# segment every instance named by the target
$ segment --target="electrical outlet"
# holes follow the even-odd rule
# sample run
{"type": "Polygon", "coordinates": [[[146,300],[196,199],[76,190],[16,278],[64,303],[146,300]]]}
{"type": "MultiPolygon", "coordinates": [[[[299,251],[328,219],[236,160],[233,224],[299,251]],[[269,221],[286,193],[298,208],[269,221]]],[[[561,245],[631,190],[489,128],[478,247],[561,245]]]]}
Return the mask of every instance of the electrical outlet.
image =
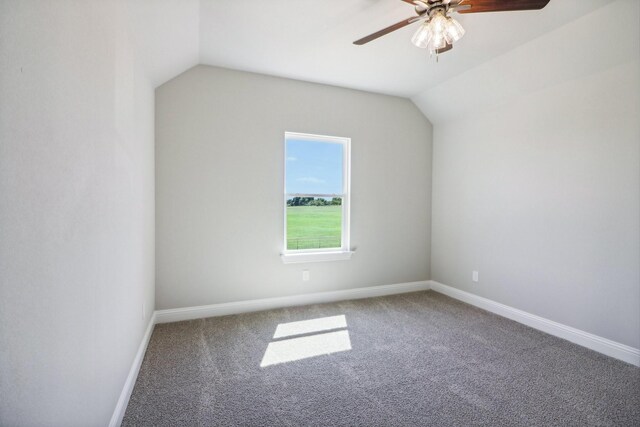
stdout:
{"type": "Polygon", "coordinates": [[[309,281],[310,279],[310,277],[309,270],[303,270],[302,273],[302,280],[305,281],[309,281]]]}
{"type": "Polygon", "coordinates": [[[478,271],[473,271],[472,274],[472,281],[474,282],[478,282],[479,280],[479,275],[478,271]]]}

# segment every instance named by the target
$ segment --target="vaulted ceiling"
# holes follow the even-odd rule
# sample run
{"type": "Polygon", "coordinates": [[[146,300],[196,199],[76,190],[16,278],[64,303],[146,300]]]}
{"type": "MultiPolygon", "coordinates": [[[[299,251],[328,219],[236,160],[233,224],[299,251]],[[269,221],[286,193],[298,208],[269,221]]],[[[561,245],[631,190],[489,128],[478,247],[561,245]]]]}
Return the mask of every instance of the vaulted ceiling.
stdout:
{"type": "MultiPolygon", "coordinates": [[[[131,0],[128,5],[132,21],[133,35],[156,87],[196,64],[211,65],[412,98],[417,97],[454,78],[571,22],[611,2],[600,0],[553,0],[541,11],[504,12],[455,15],[468,32],[452,51],[440,56],[438,62],[425,51],[412,46],[410,39],[418,24],[411,25],[363,46],[354,46],[352,41],[415,14],[410,5],[399,0],[155,0],[131,0]]],[[[553,50],[553,43],[545,47],[553,50]]]]}

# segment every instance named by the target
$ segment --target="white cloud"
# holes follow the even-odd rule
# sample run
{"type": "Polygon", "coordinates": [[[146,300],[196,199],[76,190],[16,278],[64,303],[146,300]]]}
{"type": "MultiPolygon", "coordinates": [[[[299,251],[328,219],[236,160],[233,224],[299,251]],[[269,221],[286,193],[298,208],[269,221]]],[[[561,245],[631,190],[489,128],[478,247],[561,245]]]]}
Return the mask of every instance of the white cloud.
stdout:
{"type": "Polygon", "coordinates": [[[295,161],[298,159],[295,157],[290,156],[292,157],[287,157],[287,159],[285,160],[290,161],[295,161]]]}
{"type": "Polygon", "coordinates": [[[317,184],[325,183],[325,180],[320,179],[313,177],[300,177],[302,178],[298,178],[297,181],[302,182],[317,184]]]}

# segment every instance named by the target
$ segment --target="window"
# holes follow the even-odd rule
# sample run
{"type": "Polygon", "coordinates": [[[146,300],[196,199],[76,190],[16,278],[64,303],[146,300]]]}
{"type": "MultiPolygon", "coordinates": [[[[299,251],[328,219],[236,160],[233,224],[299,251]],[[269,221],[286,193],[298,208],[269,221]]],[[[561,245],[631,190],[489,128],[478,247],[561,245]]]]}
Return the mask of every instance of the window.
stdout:
{"type": "Polygon", "coordinates": [[[285,183],[284,212],[285,224],[284,249],[282,258],[285,263],[350,259],[349,242],[350,139],[346,138],[312,135],[286,132],[285,137],[285,183]]]}

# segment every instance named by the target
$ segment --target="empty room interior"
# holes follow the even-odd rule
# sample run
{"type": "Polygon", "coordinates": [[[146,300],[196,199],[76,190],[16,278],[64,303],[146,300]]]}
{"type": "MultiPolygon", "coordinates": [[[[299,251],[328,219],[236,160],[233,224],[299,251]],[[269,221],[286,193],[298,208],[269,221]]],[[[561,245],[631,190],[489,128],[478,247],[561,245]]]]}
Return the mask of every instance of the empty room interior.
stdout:
{"type": "Polygon", "coordinates": [[[640,1],[634,0],[56,0],[0,0],[0,426],[640,426],[640,1]]]}

